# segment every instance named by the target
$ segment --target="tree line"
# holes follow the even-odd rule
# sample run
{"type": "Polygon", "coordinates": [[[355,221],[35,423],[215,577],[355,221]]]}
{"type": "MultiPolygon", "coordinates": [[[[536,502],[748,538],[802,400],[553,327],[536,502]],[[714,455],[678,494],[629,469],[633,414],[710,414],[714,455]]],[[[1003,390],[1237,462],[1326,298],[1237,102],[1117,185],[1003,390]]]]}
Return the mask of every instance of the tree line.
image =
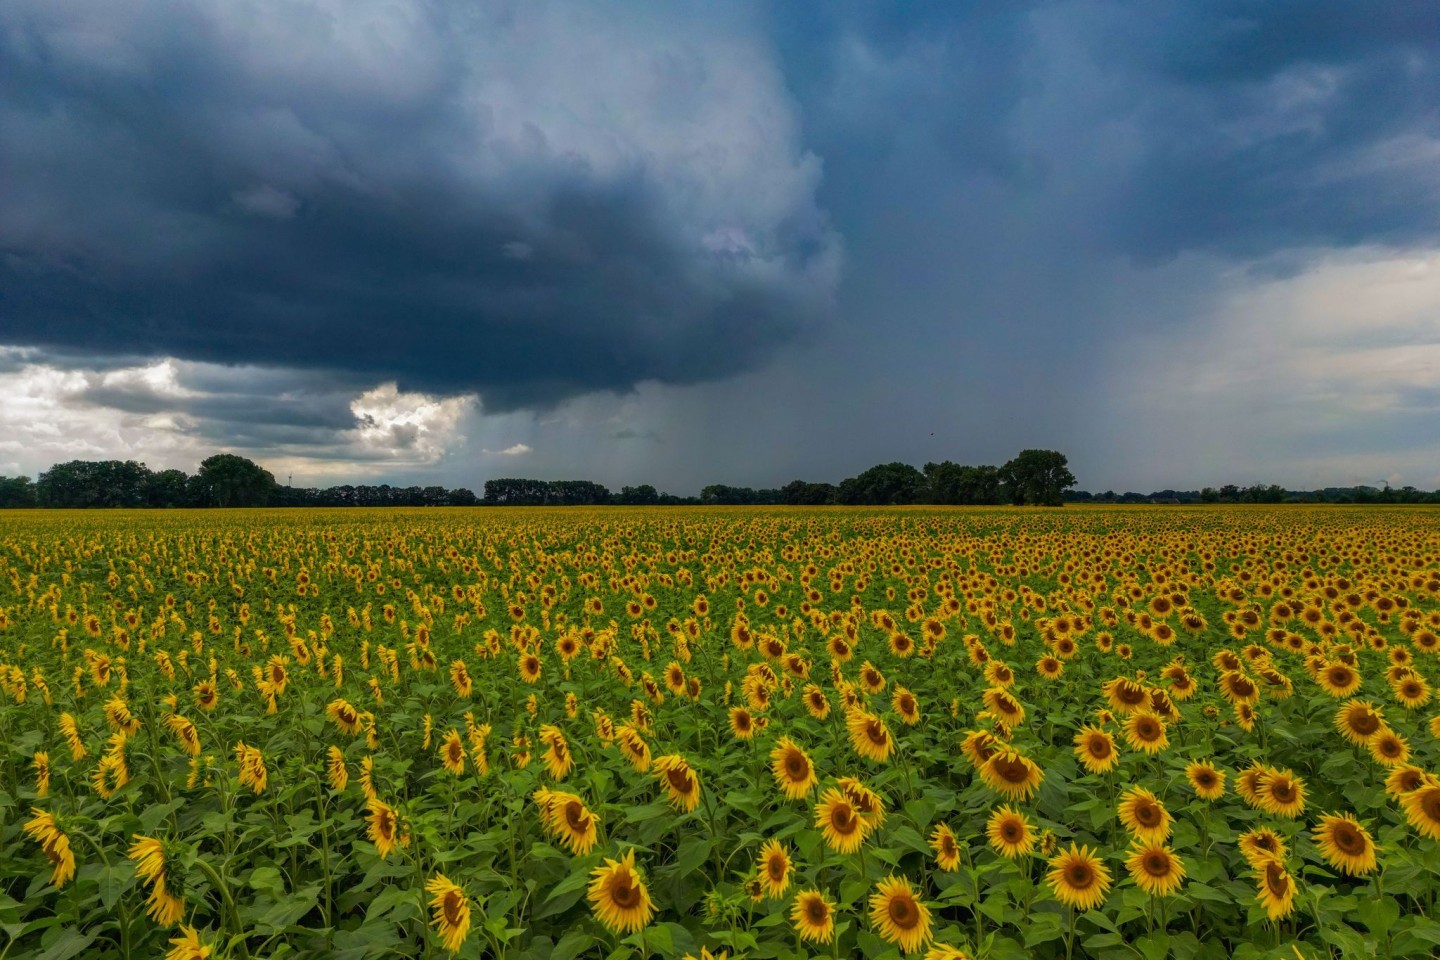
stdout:
{"type": "Polygon", "coordinates": [[[52,466],[32,482],[29,477],[0,477],[0,508],[158,508],[286,506],[290,507],[465,506],[755,504],[796,505],[1003,504],[1060,506],[1076,481],[1068,469],[1066,457],[1058,451],[1030,449],[1001,466],[927,462],[922,469],[898,462],[877,465],[837,484],[796,480],[778,488],[755,488],[717,484],[706,485],[697,497],[683,497],[661,492],[651,485],[623,486],[617,493],[594,481],[499,478],[484,481],[483,497],[466,488],[448,489],[441,486],[340,485],[326,488],[281,486],[261,465],[235,454],[218,454],[203,460],[193,476],[176,469],[153,471],[139,461],[72,461],[52,466]]]}
{"type": "Polygon", "coordinates": [[[1067,491],[1066,502],[1085,503],[1271,504],[1286,503],[1389,504],[1440,504],[1440,490],[1427,492],[1410,485],[1394,488],[1386,484],[1381,487],[1362,485],[1347,487],[1329,487],[1310,490],[1290,490],[1275,484],[1255,484],[1247,486],[1229,484],[1218,487],[1205,487],[1198,490],[1181,490],[1167,489],[1144,494],[1132,491],[1118,494],[1112,490],[1099,493],[1079,490],[1067,491]]]}

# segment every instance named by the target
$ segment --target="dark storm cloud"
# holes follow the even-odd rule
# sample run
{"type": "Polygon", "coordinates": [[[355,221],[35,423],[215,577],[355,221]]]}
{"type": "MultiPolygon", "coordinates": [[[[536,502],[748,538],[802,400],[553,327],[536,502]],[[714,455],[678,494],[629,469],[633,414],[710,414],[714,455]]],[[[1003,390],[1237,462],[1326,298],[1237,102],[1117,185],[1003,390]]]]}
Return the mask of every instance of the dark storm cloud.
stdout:
{"type": "MultiPolygon", "coordinates": [[[[1435,174],[1435,141],[1440,135],[1440,5],[1415,1],[1379,5],[1327,2],[1060,3],[993,5],[913,5],[880,16],[866,5],[782,8],[777,30],[806,110],[807,133],[828,162],[824,202],[853,216],[882,193],[852,190],[847,172],[864,179],[892,164],[900,150],[926,157],[925,183],[940,196],[968,179],[984,177],[1013,204],[1006,222],[1083,221],[1087,244],[1153,261],[1193,249],[1251,258],[1291,247],[1428,241],[1440,236],[1440,175],[1435,174]],[[867,146],[852,154],[846,147],[863,139],[867,146]]],[[[1003,234],[1008,224],[984,220],[977,226],[1003,234]]]]}
{"type": "Polygon", "coordinates": [[[306,6],[269,2],[212,8],[166,3],[21,3],[0,10],[0,341],[80,351],[331,369],[435,391],[483,390],[489,409],[547,403],[593,389],[624,389],[644,379],[692,383],[750,368],[819,317],[830,291],[838,247],[812,197],[819,172],[797,141],[780,81],[725,24],[623,15],[596,23],[509,5],[306,6]],[[587,31],[599,34],[621,66],[585,62],[587,31]],[[685,124],[709,124],[689,140],[685,124]]]}

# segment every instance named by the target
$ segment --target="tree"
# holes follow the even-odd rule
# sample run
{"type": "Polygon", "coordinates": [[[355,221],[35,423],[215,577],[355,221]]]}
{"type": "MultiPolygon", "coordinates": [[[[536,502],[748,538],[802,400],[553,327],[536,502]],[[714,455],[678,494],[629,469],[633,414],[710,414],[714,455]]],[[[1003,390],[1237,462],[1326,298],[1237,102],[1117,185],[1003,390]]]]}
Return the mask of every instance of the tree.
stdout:
{"type": "Polygon", "coordinates": [[[197,474],[190,481],[191,492],[197,505],[215,507],[264,507],[279,488],[272,474],[251,460],[234,454],[223,453],[211,456],[200,463],[197,474]]]}
{"type": "Polygon", "coordinates": [[[617,503],[624,505],[653,505],[659,503],[660,495],[653,485],[643,484],[638,486],[623,486],[615,498],[617,503]]]}
{"type": "Polygon", "coordinates": [[[1074,486],[1077,481],[1067,466],[1067,457],[1055,450],[1026,449],[1000,468],[999,474],[1013,503],[1046,506],[1062,506],[1064,490],[1074,486]]]}
{"type": "Polygon", "coordinates": [[[189,502],[189,476],[179,469],[166,469],[150,475],[145,485],[144,492],[145,505],[154,508],[173,508],[187,506],[189,502]]]}
{"type": "Polygon", "coordinates": [[[8,477],[0,476],[0,508],[24,508],[35,507],[37,503],[36,491],[31,479],[27,476],[8,477]]]}
{"type": "Polygon", "coordinates": [[[924,474],[913,466],[898,462],[874,466],[855,477],[847,479],[840,484],[836,501],[842,504],[867,505],[887,505],[915,503],[923,498],[926,483],[924,474]]]}

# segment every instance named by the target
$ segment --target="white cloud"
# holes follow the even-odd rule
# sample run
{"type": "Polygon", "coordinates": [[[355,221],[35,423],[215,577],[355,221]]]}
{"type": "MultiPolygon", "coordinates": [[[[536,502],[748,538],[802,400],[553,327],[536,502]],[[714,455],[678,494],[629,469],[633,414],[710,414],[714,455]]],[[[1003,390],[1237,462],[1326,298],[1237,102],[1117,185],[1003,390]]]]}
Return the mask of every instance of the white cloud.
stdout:
{"type": "Polygon", "coordinates": [[[1159,485],[1271,481],[1298,487],[1390,482],[1432,489],[1440,485],[1440,376],[1440,250],[1315,252],[1303,271],[1280,278],[1260,278],[1238,267],[1224,275],[1208,315],[1179,332],[1169,327],[1116,344],[1105,383],[1108,406],[1101,415],[1113,426],[1117,456],[1140,447],[1151,452],[1141,480],[1159,485]]]}

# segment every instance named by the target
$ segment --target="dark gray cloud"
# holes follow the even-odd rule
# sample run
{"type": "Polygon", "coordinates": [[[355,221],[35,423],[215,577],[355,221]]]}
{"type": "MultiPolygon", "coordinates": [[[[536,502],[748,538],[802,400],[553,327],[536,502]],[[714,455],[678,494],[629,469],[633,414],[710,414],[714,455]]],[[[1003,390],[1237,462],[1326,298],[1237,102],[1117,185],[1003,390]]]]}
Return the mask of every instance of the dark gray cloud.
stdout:
{"type": "Polygon", "coordinates": [[[737,28],[691,16],[564,12],[527,4],[238,4],[16,2],[0,11],[0,340],[58,348],[329,369],[440,391],[483,390],[491,408],[543,404],[592,389],[626,389],[640,380],[694,383],[748,369],[822,315],[835,273],[838,244],[812,199],[819,166],[803,152],[779,76],[737,28]]]}

